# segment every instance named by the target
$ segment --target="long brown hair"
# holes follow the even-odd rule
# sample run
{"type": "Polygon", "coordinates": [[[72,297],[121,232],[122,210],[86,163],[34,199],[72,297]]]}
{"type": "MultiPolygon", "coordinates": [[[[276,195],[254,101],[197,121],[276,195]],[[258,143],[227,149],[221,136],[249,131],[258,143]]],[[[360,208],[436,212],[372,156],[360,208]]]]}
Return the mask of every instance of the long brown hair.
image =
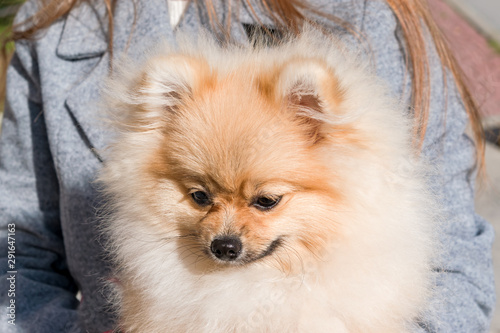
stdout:
{"type": "MultiPolygon", "coordinates": [[[[415,141],[421,148],[425,135],[429,116],[430,98],[430,69],[428,57],[426,50],[425,29],[429,31],[442,64],[442,70],[451,72],[455,81],[469,117],[477,150],[477,158],[479,169],[483,169],[484,161],[484,148],[483,131],[477,106],[464,82],[463,75],[444,38],[428,10],[427,0],[386,0],[397,18],[403,33],[405,42],[408,71],[412,80],[412,106],[414,110],[414,117],[415,141]]],[[[328,16],[313,8],[306,1],[292,0],[260,0],[260,4],[265,13],[273,20],[278,27],[293,33],[298,33],[302,24],[308,21],[307,13],[313,13],[322,15],[334,22],[342,24],[349,32],[356,33],[348,24],[332,16],[328,16]]],[[[48,27],[55,21],[64,16],[80,2],[90,0],[42,0],[40,9],[29,19],[14,26],[9,36],[4,39],[3,53],[7,42],[34,38],[38,32],[48,27]]],[[[213,0],[204,0],[203,3],[206,8],[212,26],[224,34],[228,32],[230,24],[223,25],[218,21],[215,11],[213,0]]],[[[102,0],[106,6],[108,15],[108,46],[111,57],[113,50],[112,42],[113,38],[113,11],[116,0],[102,0]]],[[[243,0],[252,13],[256,16],[256,11],[250,0],[243,0]]],[[[198,3],[203,0],[191,0],[198,3]]]]}

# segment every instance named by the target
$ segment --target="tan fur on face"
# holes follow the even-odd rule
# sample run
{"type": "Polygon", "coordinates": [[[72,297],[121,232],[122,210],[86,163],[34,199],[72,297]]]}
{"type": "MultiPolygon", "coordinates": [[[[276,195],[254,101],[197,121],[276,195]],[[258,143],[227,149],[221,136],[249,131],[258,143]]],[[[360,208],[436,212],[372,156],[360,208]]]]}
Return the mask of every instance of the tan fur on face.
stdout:
{"type": "Polygon", "coordinates": [[[388,333],[405,331],[422,311],[430,289],[430,262],[435,251],[434,226],[437,219],[433,199],[426,189],[421,162],[413,160],[410,126],[399,106],[388,97],[382,83],[353,60],[356,56],[339,51],[344,48],[314,31],[305,31],[301,38],[288,41],[273,49],[221,48],[208,37],[195,46],[183,41],[178,51],[161,51],[151,57],[132,75],[126,75],[110,82],[107,108],[118,112],[120,134],[112,146],[100,177],[110,202],[111,213],[106,229],[123,292],[117,291],[123,332],[363,332],[388,333]],[[211,241],[222,236],[238,237],[242,244],[242,252],[236,260],[229,262],[217,259],[211,252],[211,241]],[[254,204],[260,196],[282,198],[273,209],[261,210],[254,204]],[[198,190],[209,194],[210,203],[200,207],[190,195],[198,190]],[[249,320],[257,313],[266,318],[257,324],[249,320]]]}

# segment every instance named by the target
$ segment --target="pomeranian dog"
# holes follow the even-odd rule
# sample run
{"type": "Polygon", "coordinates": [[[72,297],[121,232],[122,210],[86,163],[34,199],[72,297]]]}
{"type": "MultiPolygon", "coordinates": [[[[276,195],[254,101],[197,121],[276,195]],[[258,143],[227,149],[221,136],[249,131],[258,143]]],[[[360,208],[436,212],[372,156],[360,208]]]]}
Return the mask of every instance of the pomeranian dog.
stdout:
{"type": "Polygon", "coordinates": [[[104,230],[115,267],[116,299],[120,332],[312,332],[387,333],[408,331],[423,312],[432,289],[432,263],[436,249],[436,204],[425,183],[426,167],[419,161],[412,139],[412,120],[362,60],[333,38],[308,27],[297,37],[286,38],[275,47],[222,46],[206,35],[193,42],[181,38],[176,47],[163,47],[150,54],[140,66],[123,65],[107,84],[105,106],[115,119],[116,138],[105,153],[105,164],[99,178],[108,203],[104,230]]]}

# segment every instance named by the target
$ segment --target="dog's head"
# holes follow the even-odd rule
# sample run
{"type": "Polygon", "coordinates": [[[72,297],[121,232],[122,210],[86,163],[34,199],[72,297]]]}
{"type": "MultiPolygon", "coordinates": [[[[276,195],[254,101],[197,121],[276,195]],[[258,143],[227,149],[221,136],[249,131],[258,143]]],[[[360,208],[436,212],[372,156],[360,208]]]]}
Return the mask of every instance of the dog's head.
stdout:
{"type": "Polygon", "coordinates": [[[228,64],[229,70],[220,62],[216,66],[205,59],[189,55],[174,55],[152,58],[136,81],[132,94],[135,102],[125,121],[126,126],[136,134],[136,141],[122,146],[128,151],[133,181],[130,190],[138,200],[132,205],[143,205],[145,209],[140,218],[149,220],[167,235],[173,233],[190,252],[218,265],[240,265],[255,262],[274,262],[286,271],[301,263],[305,256],[320,254],[326,244],[336,239],[339,212],[345,210],[342,175],[337,173],[330,163],[333,146],[343,147],[337,151],[349,152],[349,147],[363,144],[355,128],[332,121],[343,117],[342,104],[343,92],[333,70],[323,60],[294,58],[270,64],[264,60],[243,61],[238,65],[228,64]]]}

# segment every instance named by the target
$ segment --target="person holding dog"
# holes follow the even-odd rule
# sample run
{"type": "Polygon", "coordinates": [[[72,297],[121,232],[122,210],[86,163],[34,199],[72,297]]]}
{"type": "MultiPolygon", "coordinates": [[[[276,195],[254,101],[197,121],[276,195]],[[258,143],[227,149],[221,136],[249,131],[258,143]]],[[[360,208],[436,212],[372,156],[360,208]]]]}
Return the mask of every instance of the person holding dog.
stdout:
{"type": "Polygon", "coordinates": [[[144,51],[160,40],[173,42],[176,29],[195,35],[204,27],[224,42],[250,43],[258,34],[271,43],[283,33],[298,33],[304,24],[315,24],[345,40],[371,60],[378,76],[386,81],[393,95],[405,103],[414,120],[414,141],[422,156],[439,171],[428,181],[440,197],[446,218],[440,236],[444,251],[443,265],[436,269],[436,289],[432,304],[433,314],[419,320],[419,332],[487,332],[495,300],[491,254],[493,227],[474,213],[474,175],[483,162],[483,146],[478,111],[464,83],[459,69],[430,15],[424,0],[311,0],[307,2],[291,0],[190,1],[182,8],[178,23],[170,21],[172,7],[168,1],[98,0],[42,1],[30,0],[19,10],[11,39],[16,41],[16,50],[7,71],[7,90],[0,145],[0,222],[4,244],[8,244],[1,261],[2,273],[0,292],[7,312],[0,324],[1,332],[104,332],[116,326],[102,282],[109,276],[110,266],[104,255],[95,208],[99,206],[99,194],[93,181],[103,161],[101,153],[109,140],[109,134],[99,130],[100,116],[93,103],[101,97],[99,87],[113,69],[113,63],[122,52],[134,59],[141,59],[144,51]],[[466,126],[472,127],[472,136],[467,135],[466,126]]]}

